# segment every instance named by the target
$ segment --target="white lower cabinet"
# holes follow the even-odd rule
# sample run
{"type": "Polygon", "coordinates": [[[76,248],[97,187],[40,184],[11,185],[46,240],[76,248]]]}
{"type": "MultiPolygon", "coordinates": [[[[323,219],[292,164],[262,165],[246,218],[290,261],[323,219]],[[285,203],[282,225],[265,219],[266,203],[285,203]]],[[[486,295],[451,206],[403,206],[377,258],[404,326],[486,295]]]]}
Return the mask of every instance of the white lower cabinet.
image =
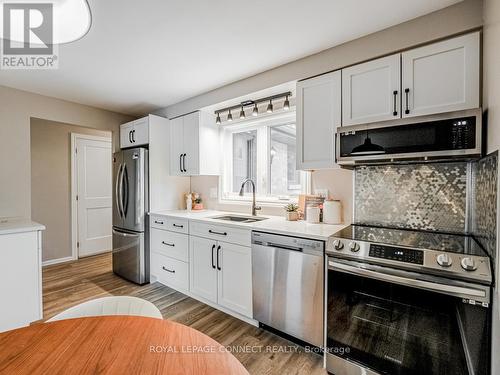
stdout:
{"type": "Polygon", "coordinates": [[[1,257],[0,266],[0,332],[14,329],[26,326],[35,321],[42,319],[43,312],[42,305],[41,255],[41,231],[24,232],[4,234],[0,235],[0,253],[1,257]]]}
{"type": "Polygon", "coordinates": [[[217,241],[194,236],[190,236],[190,292],[193,294],[206,299],[215,303],[217,303],[217,281],[218,271],[216,267],[216,257],[217,241]]]}
{"type": "Polygon", "coordinates": [[[252,266],[250,240],[250,230],[219,225],[208,222],[187,221],[187,219],[157,215],[151,215],[151,237],[150,241],[151,257],[151,273],[152,279],[193,297],[220,308],[229,313],[233,312],[242,317],[252,318],[253,314],[252,303],[252,266]],[[180,233],[179,230],[189,229],[189,232],[180,233]],[[218,240],[221,236],[225,240],[218,240]],[[171,226],[173,222],[177,227],[171,226]]]}
{"type": "Polygon", "coordinates": [[[206,299],[219,305],[248,317],[252,317],[252,291],[251,248],[244,246],[192,236],[190,242],[190,293],[206,299]]]}
{"type": "Polygon", "coordinates": [[[218,304],[248,317],[252,317],[253,313],[252,304],[252,271],[251,248],[233,244],[219,242],[220,249],[219,252],[219,264],[217,296],[218,304]]]}

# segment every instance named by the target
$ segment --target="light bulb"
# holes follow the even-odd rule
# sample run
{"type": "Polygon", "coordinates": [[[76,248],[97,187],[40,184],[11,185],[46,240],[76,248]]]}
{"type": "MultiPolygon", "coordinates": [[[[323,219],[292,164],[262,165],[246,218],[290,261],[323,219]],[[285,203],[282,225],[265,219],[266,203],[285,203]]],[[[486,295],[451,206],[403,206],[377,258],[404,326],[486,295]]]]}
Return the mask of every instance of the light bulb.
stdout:
{"type": "Polygon", "coordinates": [[[233,120],[231,112],[231,111],[230,109],[227,117],[227,120],[228,122],[232,122],[233,120]]]}
{"type": "Polygon", "coordinates": [[[240,119],[245,119],[246,117],[245,112],[243,106],[241,108],[240,115],[240,119]]]}
{"type": "Polygon", "coordinates": [[[217,113],[216,122],[216,124],[221,124],[221,120],[220,115],[221,114],[217,113]]]}
{"type": "Polygon", "coordinates": [[[273,107],[272,100],[271,98],[269,105],[267,107],[267,113],[273,113],[273,107]]]}
{"type": "Polygon", "coordinates": [[[288,94],[286,97],[286,100],[284,101],[283,108],[285,110],[289,110],[290,108],[290,104],[288,98],[288,94]]]}
{"type": "Polygon", "coordinates": [[[254,107],[252,111],[252,116],[258,116],[258,108],[256,103],[255,102],[254,107]]]}

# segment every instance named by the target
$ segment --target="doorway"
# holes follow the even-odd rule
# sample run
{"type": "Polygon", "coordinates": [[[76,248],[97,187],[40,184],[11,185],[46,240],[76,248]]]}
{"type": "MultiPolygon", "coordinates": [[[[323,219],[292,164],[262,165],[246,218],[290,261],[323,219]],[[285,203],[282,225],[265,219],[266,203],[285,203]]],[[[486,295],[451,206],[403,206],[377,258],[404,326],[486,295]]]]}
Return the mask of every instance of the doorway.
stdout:
{"type": "Polygon", "coordinates": [[[71,135],[72,160],[71,164],[72,172],[71,196],[72,200],[72,252],[79,258],[98,254],[112,250],[112,144],[110,138],[73,133],[71,135]]]}

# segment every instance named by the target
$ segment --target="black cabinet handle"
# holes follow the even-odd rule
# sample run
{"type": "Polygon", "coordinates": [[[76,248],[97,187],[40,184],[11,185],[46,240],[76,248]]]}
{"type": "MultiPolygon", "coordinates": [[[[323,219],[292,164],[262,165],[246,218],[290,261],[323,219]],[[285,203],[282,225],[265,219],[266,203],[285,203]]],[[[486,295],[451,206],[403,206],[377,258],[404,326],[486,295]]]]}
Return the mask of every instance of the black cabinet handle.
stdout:
{"type": "Polygon", "coordinates": [[[187,154],[185,152],[182,156],[182,164],[183,172],[187,172],[186,165],[186,159],[185,159],[187,154]]]}
{"type": "Polygon", "coordinates": [[[162,225],[165,223],[163,221],[159,221],[155,220],[154,223],[162,225]]]}
{"type": "Polygon", "coordinates": [[[406,88],[405,91],[406,103],[406,107],[405,114],[409,114],[410,113],[409,106],[409,93],[410,89],[408,88],[406,88]]]}
{"type": "Polygon", "coordinates": [[[211,251],[211,255],[212,267],[213,269],[217,269],[216,268],[214,260],[214,254],[215,246],[217,245],[213,244],[211,251]]]}
{"type": "Polygon", "coordinates": [[[221,248],[220,244],[217,248],[217,269],[220,271],[222,269],[219,265],[219,255],[221,248]]]}
{"type": "Polygon", "coordinates": [[[170,243],[168,243],[164,241],[162,241],[162,245],[163,244],[167,246],[174,247],[175,245],[176,244],[170,243]]]}
{"type": "Polygon", "coordinates": [[[132,131],[129,131],[129,142],[132,143],[132,131]]]}
{"type": "Polygon", "coordinates": [[[136,142],[135,137],[135,128],[132,132],[132,140],[134,144],[136,142]]]}
{"type": "Polygon", "coordinates": [[[183,225],[179,225],[174,223],[173,225],[172,223],[173,227],[181,228],[185,227],[183,225]]]}
{"type": "Polygon", "coordinates": [[[397,116],[398,115],[397,108],[397,96],[398,92],[396,89],[394,92],[393,90],[394,101],[394,105],[393,116],[397,116]]]}
{"type": "Polygon", "coordinates": [[[209,232],[209,233],[213,234],[222,235],[226,236],[227,234],[227,232],[220,232],[214,231],[210,229],[209,232]]]}
{"type": "Polygon", "coordinates": [[[184,154],[180,154],[179,159],[179,166],[180,172],[183,172],[182,163],[182,155],[184,154]]]}
{"type": "Polygon", "coordinates": [[[162,267],[163,270],[168,272],[171,273],[175,273],[175,270],[171,270],[163,266],[162,267]]]}

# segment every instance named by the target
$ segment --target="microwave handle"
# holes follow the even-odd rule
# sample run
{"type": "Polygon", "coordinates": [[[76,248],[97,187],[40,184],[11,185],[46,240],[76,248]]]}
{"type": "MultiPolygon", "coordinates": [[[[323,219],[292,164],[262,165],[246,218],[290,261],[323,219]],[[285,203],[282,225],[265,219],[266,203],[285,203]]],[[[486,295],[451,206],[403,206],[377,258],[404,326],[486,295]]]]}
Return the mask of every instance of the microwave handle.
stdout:
{"type": "MultiPolygon", "coordinates": [[[[328,260],[328,268],[331,270],[388,282],[392,283],[441,293],[456,297],[469,299],[473,301],[477,301],[489,304],[489,292],[486,286],[481,289],[471,287],[445,284],[417,279],[415,278],[415,274],[407,271],[391,270],[389,273],[388,270],[383,270],[383,267],[353,262],[357,265],[346,264],[348,263],[328,260]]],[[[480,288],[483,286],[476,285],[480,288]]]]}

